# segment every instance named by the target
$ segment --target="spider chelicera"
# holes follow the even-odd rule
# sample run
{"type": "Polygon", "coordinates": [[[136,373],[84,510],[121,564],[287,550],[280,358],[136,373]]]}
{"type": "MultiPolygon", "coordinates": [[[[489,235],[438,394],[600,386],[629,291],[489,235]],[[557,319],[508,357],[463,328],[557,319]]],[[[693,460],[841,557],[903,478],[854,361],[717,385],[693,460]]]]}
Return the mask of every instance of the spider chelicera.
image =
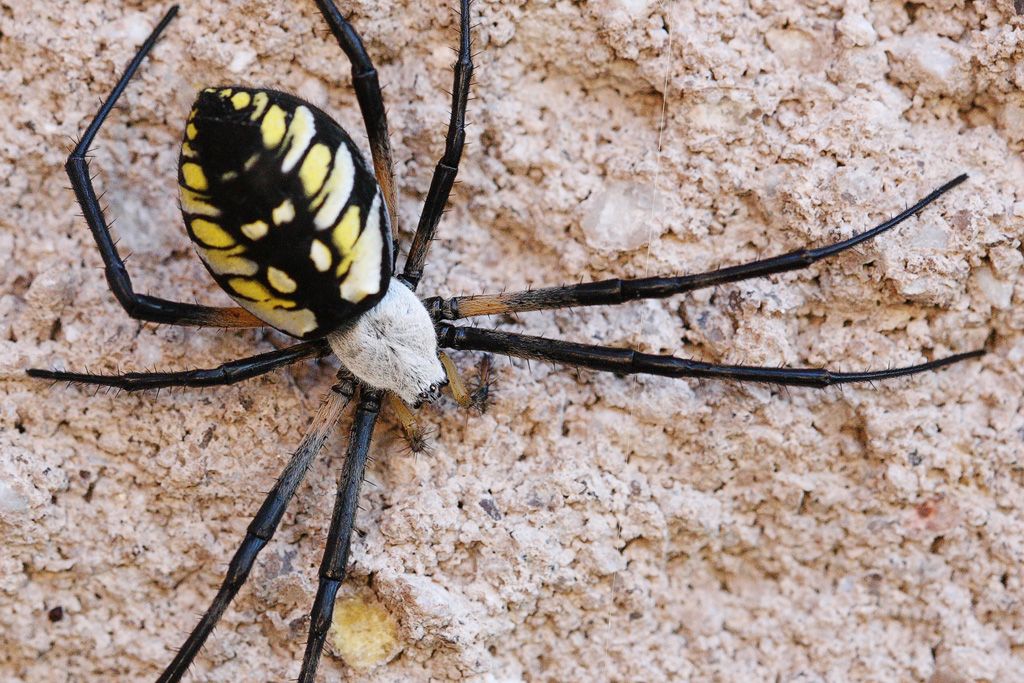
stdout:
{"type": "Polygon", "coordinates": [[[643,298],[661,298],[696,289],[803,268],[873,238],[908,219],[967,178],[959,175],[890,220],[841,242],[693,275],[605,281],[511,293],[420,300],[414,293],[423,272],[427,253],[456,176],[464,144],[465,114],[472,73],[469,0],[461,0],[460,37],[445,150],[435,170],[408,256],[400,273],[391,229],[396,204],[388,129],[377,74],[357,33],[330,0],[315,2],[352,66],[352,78],[370,144],[373,165],[368,167],[348,134],[323,111],[293,96],[273,90],[234,86],[201,90],[188,117],[179,163],[181,206],[188,233],[211,275],[241,307],[217,308],[178,302],[135,293],[91,183],[87,154],[97,132],[140,65],[178,10],[173,6],[142,45],[67,160],[66,170],[102,257],[110,290],[132,318],[159,323],[230,328],[270,326],[303,341],[290,347],[223,364],[214,369],[107,376],[33,369],[30,376],[134,390],[231,384],[306,359],[336,354],[343,368],[302,441],[252,521],[215,598],[159,680],[180,680],[274,533],[306,470],[352,399],[357,405],[319,577],[299,681],[312,681],[331,622],[335,598],[346,573],[353,523],[373,429],[385,396],[407,425],[411,417],[406,406],[436,399],[450,380],[454,397],[463,405],[470,400],[443,348],[492,352],[615,373],[725,379],[814,387],[892,378],[934,369],[983,354],[980,349],[901,368],[851,373],[812,369],[724,365],[455,325],[451,321],[483,315],[621,303],[643,298]]]}

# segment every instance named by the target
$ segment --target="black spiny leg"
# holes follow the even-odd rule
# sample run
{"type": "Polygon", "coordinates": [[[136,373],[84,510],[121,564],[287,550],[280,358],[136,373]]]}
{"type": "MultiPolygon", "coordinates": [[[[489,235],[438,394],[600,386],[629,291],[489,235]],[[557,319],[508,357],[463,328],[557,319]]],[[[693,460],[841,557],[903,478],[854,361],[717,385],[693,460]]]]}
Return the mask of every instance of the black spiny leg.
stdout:
{"type": "Polygon", "coordinates": [[[26,372],[30,377],[77,383],[115,387],[129,392],[168,387],[204,387],[230,384],[257,376],[305,359],[329,355],[332,351],[325,340],[314,340],[285,348],[222,364],[216,368],[173,372],[138,373],[134,372],[115,375],[96,375],[72,372],[38,369],[30,369],[26,372]]]}
{"type": "Polygon", "coordinates": [[[324,643],[331,625],[337,592],[346,574],[353,527],[373,430],[381,406],[382,392],[360,387],[360,398],[352,428],[344,467],[337,494],[325,551],[319,573],[319,585],[310,617],[310,630],[298,683],[313,683],[324,643]]]}
{"type": "MultiPolygon", "coordinates": [[[[214,600],[171,663],[158,679],[158,683],[168,683],[180,681],[194,658],[233,598],[246,580],[258,554],[273,536],[283,516],[289,502],[305,475],[313,458],[319,452],[350,399],[352,394],[332,390],[324,400],[307,433],[247,529],[246,537],[229,564],[227,574],[214,600]]],[[[343,387],[351,387],[350,383],[343,383],[343,387]]]]}
{"type": "Polygon", "coordinates": [[[632,280],[612,279],[564,287],[555,287],[492,295],[480,295],[428,300],[427,305],[437,320],[454,320],[476,316],[570,307],[618,304],[638,299],[663,298],[676,294],[727,283],[805,268],[820,260],[844,251],[873,238],[897,225],[918,213],[941,196],[967,179],[965,173],[946,183],[903,212],[873,228],[843,241],[815,249],[802,249],[778,256],[698,274],[675,277],[656,277],[632,280]]]}
{"type": "Polygon", "coordinates": [[[175,5],[167,13],[139,49],[115,87],[102,105],[75,148],[69,156],[65,166],[75,193],[101,254],[109,287],[121,305],[132,318],[159,323],[219,327],[259,327],[266,324],[241,308],[217,308],[171,301],[134,292],[126,267],[115,246],[91,180],[87,155],[95,136],[134,74],[153,47],[160,35],[176,14],[178,9],[175,5]]]}
{"type": "Polygon", "coordinates": [[[679,378],[685,377],[732,380],[820,388],[841,384],[889,379],[937,369],[958,362],[984,355],[984,349],[962,353],[916,365],[879,371],[855,372],[837,372],[813,368],[776,368],[714,364],[669,356],[642,353],[631,350],[575,343],[530,336],[469,327],[458,327],[442,324],[439,328],[439,344],[443,347],[461,350],[478,350],[524,358],[550,361],[572,366],[623,374],[648,374],[679,378]]]}
{"type": "Polygon", "coordinates": [[[386,115],[378,75],[357,31],[341,14],[332,0],[316,0],[316,4],[338,43],[347,56],[352,66],[352,82],[355,90],[369,140],[376,178],[382,190],[392,223],[396,230],[398,218],[393,170],[393,156],[391,148],[386,115]]]}
{"type": "Polygon", "coordinates": [[[412,289],[416,288],[422,275],[427,253],[457,175],[465,140],[465,116],[473,69],[470,30],[470,0],[461,0],[460,19],[460,42],[457,61],[454,66],[454,78],[451,115],[445,143],[445,151],[435,169],[420,218],[401,277],[412,289]]]}

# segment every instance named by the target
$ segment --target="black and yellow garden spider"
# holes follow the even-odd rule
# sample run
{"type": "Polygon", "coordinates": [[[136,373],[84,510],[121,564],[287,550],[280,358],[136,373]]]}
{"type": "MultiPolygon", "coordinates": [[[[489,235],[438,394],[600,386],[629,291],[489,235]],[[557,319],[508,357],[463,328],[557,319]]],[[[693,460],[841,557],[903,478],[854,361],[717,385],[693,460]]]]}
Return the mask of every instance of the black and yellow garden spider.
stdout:
{"type": "Polygon", "coordinates": [[[396,203],[388,128],[376,72],[356,32],[330,0],[316,0],[321,13],[352,65],[352,77],[370,144],[373,168],[366,164],[350,137],[326,113],[299,98],[277,91],[233,85],[201,90],[187,119],[179,163],[181,206],[189,235],[211,275],[241,307],[216,308],[135,294],[91,182],[87,154],[96,134],[143,60],[178,10],[172,7],[141,47],[68,158],[66,168],[104,262],[109,287],[131,318],[159,323],[230,328],[270,326],[301,340],[299,344],[203,370],[103,376],[61,371],[29,370],[30,376],[136,390],[165,387],[199,387],[233,383],[309,358],[336,354],[343,367],[339,382],[323,401],[311,427],[253,519],[211,605],[158,680],[179,681],[277,529],[291,497],[349,401],[355,399],[357,406],[319,577],[299,681],[312,681],[331,622],[336,595],[346,574],[353,523],[373,429],[385,396],[407,420],[405,406],[435,400],[448,382],[460,404],[468,399],[451,362],[438,348],[492,352],[617,373],[724,379],[814,387],[892,378],[934,369],[983,354],[979,349],[907,367],[861,372],[723,365],[456,325],[451,321],[483,315],[610,304],[674,294],[802,268],[871,239],[905,221],[967,178],[959,175],[890,220],[845,241],[694,275],[605,281],[503,294],[419,299],[414,294],[425,265],[427,253],[456,176],[463,149],[466,108],[472,73],[469,0],[461,0],[460,37],[445,150],[436,168],[404,267],[399,272],[392,232],[396,203]]]}

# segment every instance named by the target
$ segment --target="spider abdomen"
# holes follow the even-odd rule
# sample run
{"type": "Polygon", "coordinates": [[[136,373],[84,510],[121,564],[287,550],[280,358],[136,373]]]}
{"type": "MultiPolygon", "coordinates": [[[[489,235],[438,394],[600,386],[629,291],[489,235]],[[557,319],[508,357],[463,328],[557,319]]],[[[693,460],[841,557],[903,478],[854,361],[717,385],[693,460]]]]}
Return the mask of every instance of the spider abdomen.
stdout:
{"type": "Polygon", "coordinates": [[[308,339],[323,336],[379,302],[390,282],[392,244],[388,214],[376,181],[348,134],[325,113],[300,99],[276,91],[227,87],[200,91],[188,119],[179,162],[181,206],[189,234],[205,264],[220,286],[239,304],[270,325],[292,336],[308,339]]]}

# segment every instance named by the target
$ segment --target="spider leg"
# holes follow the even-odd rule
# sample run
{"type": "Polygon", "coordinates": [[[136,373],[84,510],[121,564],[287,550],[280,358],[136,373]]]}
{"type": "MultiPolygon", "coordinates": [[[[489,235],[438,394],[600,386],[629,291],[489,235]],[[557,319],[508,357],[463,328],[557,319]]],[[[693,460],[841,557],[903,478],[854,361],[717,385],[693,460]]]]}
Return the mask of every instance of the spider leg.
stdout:
{"type": "Polygon", "coordinates": [[[398,396],[393,393],[388,393],[386,397],[389,407],[401,424],[402,430],[411,452],[423,452],[427,450],[427,436],[425,431],[419,424],[415,416],[412,412],[398,396]]]}
{"type": "Polygon", "coordinates": [[[818,261],[852,248],[885,232],[918,213],[945,193],[965,181],[967,176],[963,174],[946,183],[901,213],[871,229],[853,236],[846,240],[814,249],[801,249],[782,255],[702,273],[675,277],[655,277],[631,280],[612,279],[581,284],[576,286],[554,287],[498,294],[455,297],[447,299],[433,298],[425,302],[435,319],[454,320],[476,316],[562,308],[578,306],[611,305],[639,299],[663,298],[676,294],[727,283],[805,268],[818,261]]]}
{"type": "Polygon", "coordinates": [[[95,240],[104,263],[106,279],[111,290],[128,315],[135,319],[168,324],[225,327],[258,327],[266,325],[247,311],[239,307],[222,308],[183,303],[135,293],[123,259],[119,254],[110,233],[109,227],[92,183],[87,154],[98,131],[137,70],[163,31],[177,13],[177,6],[173,6],[167,13],[142,45],[68,157],[65,166],[78,202],[95,240]]]}
{"type": "Polygon", "coordinates": [[[258,554],[273,536],[293,495],[304,477],[313,458],[321,449],[353,394],[332,390],[323,401],[307,433],[247,529],[246,537],[230,562],[226,576],[214,600],[171,663],[158,679],[158,683],[179,682],[229,604],[246,580],[258,554]]]}
{"type": "Polygon", "coordinates": [[[227,385],[263,374],[304,359],[329,355],[331,351],[325,340],[313,340],[277,350],[225,363],[213,369],[199,369],[184,371],[143,373],[133,372],[116,375],[99,375],[40,369],[30,369],[26,372],[31,377],[76,383],[115,387],[129,392],[167,387],[199,387],[227,385]]]}
{"type": "Polygon", "coordinates": [[[444,152],[435,169],[419,221],[401,277],[414,291],[422,275],[428,250],[457,175],[465,140],[465,116],[473,69],[470,28],[470,0],[461,0],[460,21],[460,41],[457,61],[454,65],[454,81],[452,93],[452,105],[444,152]]]}
{"type": "Polygon", "coordinates": [[[445,352],[440,352],[439,357],[448,380],[448,387],[454,399],[460,407],[466,408],[472,405],[472,399],[470,393],[467,389],[457,368],[451,358],[445,352]]]}
{"type": "Polygon", "coordinates": [[[356,93],[370,145],[376,178],[382,190],[392,223],[397,231],[396,191],[393,172],[393,157],[390,141],[386,114],[377,73],[357,31],[341,14],[332,0],[315,0],[318,8],[339,45],[348,57],[352,67],[352,83],[356,93]]]}
{"type": "Polygon", "coordinates": [[[494,387],[495,381],[491,376],[491,355],[484,355],[478,368],[478,375],[476,384],[470,396],[472,406],[476,408],[480,413],[485,413],[488,407],[491,394],[495,391],[494,387]]]}
{"type": "Polygon", "coordinates": [[[626,349],[598,346],[470,327],[458,327],[442,324],[439,328],[439,344],[443,347],[461,350],[477,350],[504,354],[521,358],[545,360],[572,366],[623,374],[648,374],[679,378],[686,377],[720,379],[820,388],[841,384],[888,379],[924,372],[983,355],[986,351],[978,350],[957,354],[916,365],[876,371],[852,372],[838,372],[816,368],[779,368],[716,364],[679,358],[669,355],[648,354],[626,349]]]}
{"type": "Polygon", "coordinates": [[[352,428],[344,467],[336,498],[329,532],[319,575],[318,591],[310,615],[310,630],[298,683],[313,683],[324,643],[332,622],[334,605],[337,593],[346,574],[353,525],[373,430],[380,410],[382,391],[360,388],[360,397],[352,428]]]}

